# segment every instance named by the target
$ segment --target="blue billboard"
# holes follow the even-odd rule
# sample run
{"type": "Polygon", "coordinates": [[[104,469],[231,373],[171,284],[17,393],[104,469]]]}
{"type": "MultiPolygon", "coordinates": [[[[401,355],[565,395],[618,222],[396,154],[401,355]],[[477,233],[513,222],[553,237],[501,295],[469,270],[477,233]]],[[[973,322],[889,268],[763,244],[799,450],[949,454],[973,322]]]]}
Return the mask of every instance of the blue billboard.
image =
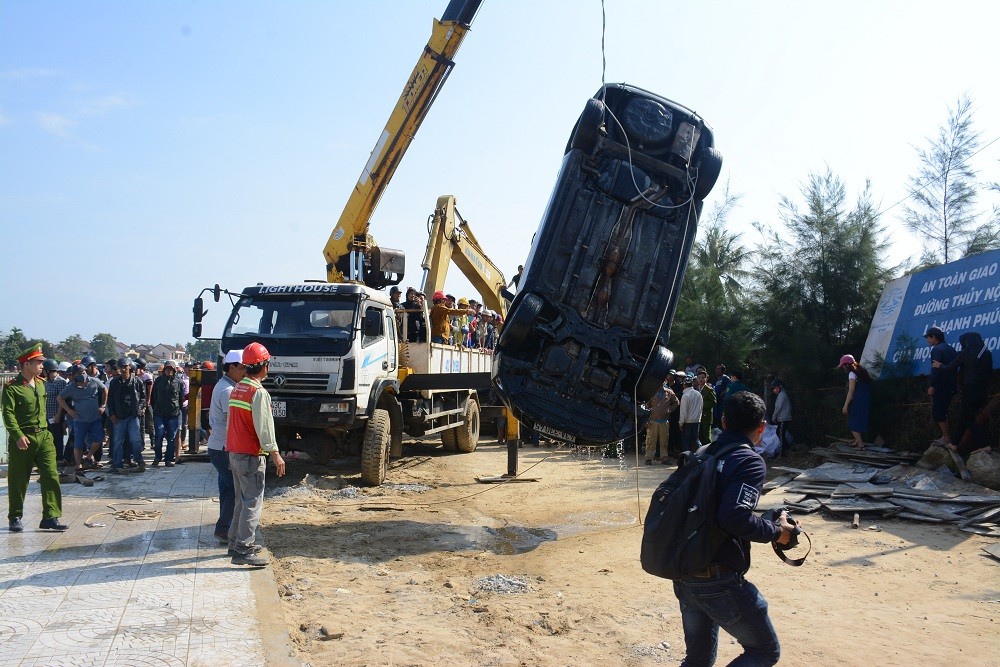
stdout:
{"type": "MultiPolygon", "coordinates": [[[[929,327],[936,326],[945,332],[947,342],[959,349],[958,337],[968,331],[978,331],[982,336],[988,349],[995,352],[1000,344],[1000,250],[977,255],[912,274],[888,283],[883,292],[872,323],[861,361],[868,369],[880,358],[885,360],[880,377],[891,375],[925,375],[930,373],[930,349],[923,337],[929,327]]],[[[994,367],[1000,369],[1000,354],[993,353],[994,367]]]]}

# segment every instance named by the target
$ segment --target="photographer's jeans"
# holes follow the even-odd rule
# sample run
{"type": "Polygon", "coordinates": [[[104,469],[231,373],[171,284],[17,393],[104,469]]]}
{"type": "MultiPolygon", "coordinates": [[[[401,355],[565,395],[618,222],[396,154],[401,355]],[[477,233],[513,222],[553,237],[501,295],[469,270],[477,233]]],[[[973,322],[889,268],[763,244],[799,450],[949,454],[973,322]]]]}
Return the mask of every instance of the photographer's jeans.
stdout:
{"type": "Polygon", "coordinates": [[[112,468],[122,468],[124,455],[123,445],[127,439],[129,445],[130,460],[138,463],[142,461],[142,443],[140,429],[139,417],[133,417],[118,420],[112,424],[112,468]]]}
{"type": "Polygon", "coordinates": [[[777,663],[780,656],[780,645],[767,611],[767,603],[756,587],[741,575],[731,573],[708,579],[687,579],[674,582],[674,592],[680,603],[686,650],[686,656],[682,665],[689,667],[708,667],[715,663],[718,644],[718,632],[720,627],[737,640],[745,651],[729,664],[743,666],[756,665],[769,666],[777,663]]]}
{"type": "Polygon", "coordinates": [[[180,416],[169,418],[160,417],[154,415],[155,433],[154,446],[154,462],[157,463],[163,460],[163,446],[164,438],[166,441],[166,456],[165,461],[170,462],[174,462],[176,443],[176,436],[181,423],[180,416]]]}

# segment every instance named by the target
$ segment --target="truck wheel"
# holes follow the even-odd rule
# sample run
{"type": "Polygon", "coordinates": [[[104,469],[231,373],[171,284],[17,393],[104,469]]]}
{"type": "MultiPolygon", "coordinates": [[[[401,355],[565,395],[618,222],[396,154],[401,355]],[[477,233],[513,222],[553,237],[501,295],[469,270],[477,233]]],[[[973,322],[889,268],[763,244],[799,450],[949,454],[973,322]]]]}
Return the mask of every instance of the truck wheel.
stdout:
{"type": "Polygon", "coordinates": [[[542,308],[542,299],[535,294],[527,294],[522,298],[517,307],[510,315],[502,330],[499,343],[499,347],[504,350],[508,350],[519,347],[527,337],[542,308]]]}
{"type": "Polygon", "coordinates": [[[388,459],[388,452],[390,437],[390,421],[388,412],[383,409],[375,409],[372,417],[369,421],[365,430],[362,448],[361,471],[361,480],[363,484],[370,486],[378,486],[385,481],[388,459]]]}
{"type": "Polygon", "coordinates": [[[713,147],[707,147],[700,156],[697,165],[697,179],[694,189],[694,199],[701,200],[705,198],[711,191],[715,185],[721,172],[722,160],[722,156],[720,151],[713,147]]]}
{"type": "Polygon", "coordinates": [[[449,429],[440,432],[441,439],[443,448],[448,451],[457,451],[456,429],[449,429]]]}
{"type": "Polygon", "coordinates": [[[605,106],[601,101],[593,98],[587,101],[585,108],[581,114],[574,129],[569,146],[570,150],[578,149],[588,154],[596,147],[599,136],[600,128],[604,121],[605,106]]]}
{"type": "Polygon", "coordinates": [[[478,402],[470,398],[467,404],[464,416],[464,423],[457,428],[451,431],[455,433],[458,451],[465,453],[469,453],[474,452],[478,444],[479,432],[479,420],[480,412],[478,402]]]}

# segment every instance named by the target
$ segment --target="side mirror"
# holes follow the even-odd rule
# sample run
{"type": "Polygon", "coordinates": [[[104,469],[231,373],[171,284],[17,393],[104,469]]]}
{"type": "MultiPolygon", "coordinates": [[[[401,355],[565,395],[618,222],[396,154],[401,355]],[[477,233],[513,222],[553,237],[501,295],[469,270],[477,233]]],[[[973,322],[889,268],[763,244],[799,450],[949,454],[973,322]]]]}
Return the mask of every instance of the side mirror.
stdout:
{"type": "Polygon", "coordinates": [[[198,339],[202,336],[202,322],[195,322],[192,329],[192,334],[193,338],[198,339]]]}
{"type": "Polygon", "coordinates": [[[219,303],[221,296],[221,288],[219,284],[215,284],[213,289],[213,293],[214,301],[219,303]]]}
{"type": "Polygon", "coordinates": [[[201,297],[197,297],[194,301],[194,304],[192,309],[194,317],[194,322],[200,323],[207,312],[204,308],[204,301],[201,297]]]}

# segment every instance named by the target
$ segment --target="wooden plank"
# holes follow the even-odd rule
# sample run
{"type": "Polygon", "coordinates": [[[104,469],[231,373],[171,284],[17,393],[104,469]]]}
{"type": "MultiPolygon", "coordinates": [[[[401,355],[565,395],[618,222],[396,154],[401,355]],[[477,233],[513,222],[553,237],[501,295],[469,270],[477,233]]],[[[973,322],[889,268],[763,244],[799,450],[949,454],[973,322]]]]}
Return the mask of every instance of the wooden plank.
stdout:
{"type": "Polygon", "coordinates": [[[766,482],[763,486],[763,491],[767,492],[781,487],[795,479],[798,474],[785,474],[766,482]]]}
{"type": "Polygon", "coordinates": [[[932,503],[918,501],[899,498],[894,496],[888,502],[903,508],[905,510],[951,522],[955,522],[962,521],[964,517],[959,514],[946,510],[932,503]]]}
{"type": "Polygon", "coordinates": [[[804,500],[796,503],[788,503],[787,506],[790,510],[794,510],[798,513],[803,513],[807,514],[815,512],[819,510],[821,506],[821,501],[812,498],[808,498],[804,500]]]}

